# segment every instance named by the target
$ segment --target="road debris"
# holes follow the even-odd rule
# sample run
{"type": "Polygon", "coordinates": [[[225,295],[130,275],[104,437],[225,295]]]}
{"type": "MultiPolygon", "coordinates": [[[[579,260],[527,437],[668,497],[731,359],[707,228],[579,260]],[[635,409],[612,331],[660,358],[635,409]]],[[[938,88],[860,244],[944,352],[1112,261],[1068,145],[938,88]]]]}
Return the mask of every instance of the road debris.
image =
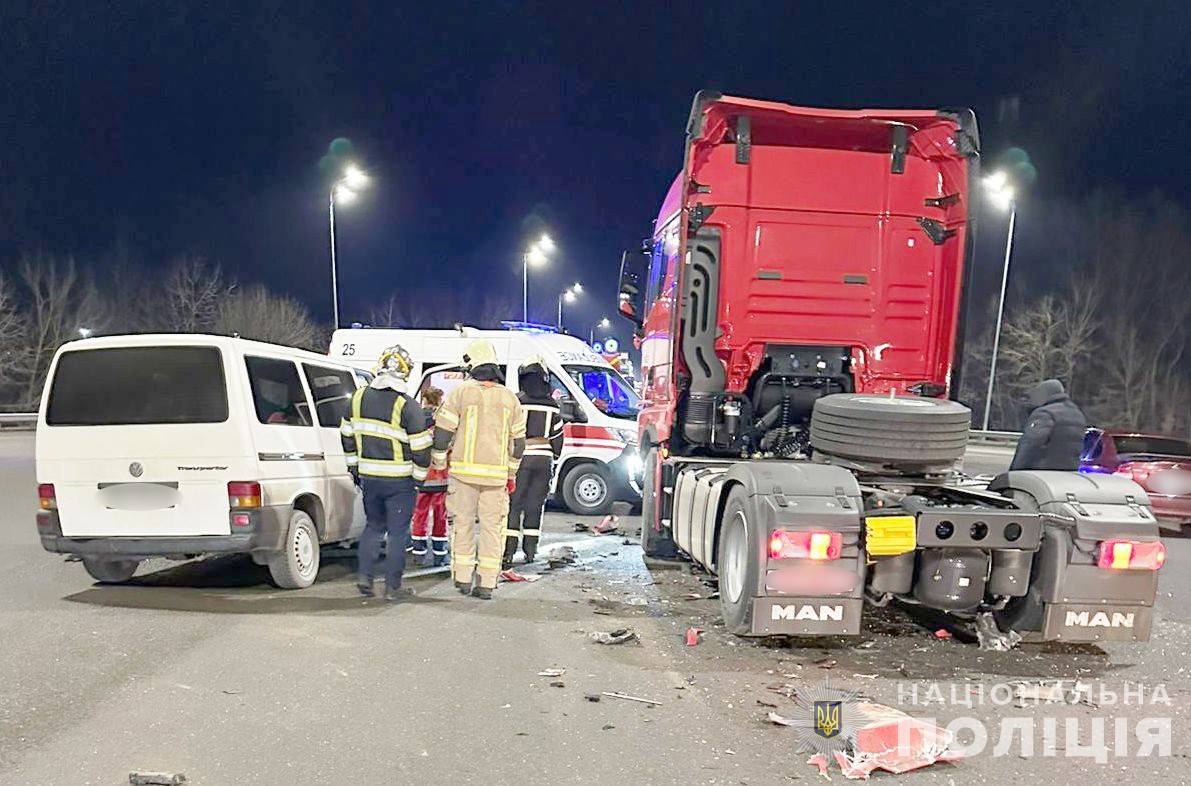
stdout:
{"type": "Polygon", "coordinates": [[[614,515],[606,515],[592,530],[593,535],[619,534],[619,518],[614,515]]]}
{"type": "Polygon", "coordinates": [[[565,683],[560,680],[554,680],[549,683],[549,687],[561,688],[565,688],[565,683]]]}
{"type": "Polygon", "coordinates": [[[562,668],[548,668],[538,672],[538,676],[547,677],[560,677],[565,674],[566,670],[562,668]]]}
{"type": "Polygon", "coordinates": [[[1091,701],[1091,685],[1074,681],[1068,689],[1062,681],[1049,682],[1045,681],[1034,682],[1018,681],[1009,683],[1013,688],[1013,697],[1018,700],[1017,707],[1022,708],[1040,703],[1060,703],[1074,705],[1081,704],[1098,709],[1099,705],[1091,701]]]}
{"type": "Polygon", "coordinates": [[[594,631],[589,634],[589,638],[593,641],[600,644],[611,645],[621,644],[637,639],[637,634],[631,629],[626,628],[614,630],[610,632],[594,631]]]}
{"type": "Polygon", "coordinates": [[[697,646],[700,641],[700,635],[704,633],[703,629],[694,627],[690,627],[686,632],[685,642],[686,646],[691,647],[697,646]]]}
{"type": "Polygon", "coordinates": [[[934,638],[944,640],[953,638],[953,634],[949,631],[941,628],[934,631],[934,638]]]}
{"type": "Polygon", "coordinates": [[[151,772],[131,772],[129,775],[129,784],[132,786],[175,786],[186,783],[187,779],[185,775],[181,773],[151,772]]]}
{"type": "Polygon", "coordinates": [[[581,522],[573,522],[573,532],[590,532],[591,529],[590,526],[585,523],[581,522]]]}
{"type": "Polygon", "coordinates": [[[577,563],[577,556],[573,547],[564,545],[555,547],[547,554],[547,561],[550,568],[553,569],[577,563]]]}
{"type": "Polygon", "coordinates": [[[542,576],[538,574],[521,574],[511,569],[500,572],[499,576],[501,580],[514,583],[521,582],[537,582],[542,576]]]}
{"type": "Polygon", "coordinates": [[[615,729],[615,726],[611,724],[604,724],[606,725],[602,726],[602,730],[606,731],[615,729]]]}
{"type": "Polygon", "coordinates": [[[792,718],[784,717],[775,712],[770,711],[767,715],[767,718],[770,722],[775,724],[793,727],[798,725],[796,721],[792,718]]]}
{"type": "Polygon", "coordinates": [[[590,702],[598,702],[601,700],[601,696],[598,694],[594,694],[588,693],[590,694],[585,694],[585,699],[590,702]]]}
{"type": "Polygon", "coordinates": [[[1015,631],[1003,633],[999,628],[991,611],[977,614],[975,626],[980,650],[985,651],[1005,652],[1011,650],[1021,642],[1022,636],[1015,631]]]}
{"type": "Polygon", "coordinates": [[[606,697],[627,700],[656,706],[660,706],[661,702],[649,699],[616,692],[603,692],[601,695],[606,697]]]}

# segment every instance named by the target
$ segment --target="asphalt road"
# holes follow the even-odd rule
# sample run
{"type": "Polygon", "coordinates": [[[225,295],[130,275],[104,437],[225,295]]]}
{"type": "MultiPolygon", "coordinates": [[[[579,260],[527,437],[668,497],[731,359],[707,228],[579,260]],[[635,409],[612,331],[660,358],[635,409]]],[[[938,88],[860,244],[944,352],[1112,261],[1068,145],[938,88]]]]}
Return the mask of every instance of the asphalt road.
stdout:
{"type": "MultiPolygon", "coordinates": [[[[355,596],[347,558],[330,560],[319,583],[305,591],[281,592],[268,585],[265,571],[240,558],[147,565],[133,587],[94,586],[81,567],[41,551],[33,526],[35,491],[30,434],[0,434],[0,784],[125,784],[131,770],[182,772],[197,786],[236,784],[423,783],[574,784],[768,784],[818,781],[789,729],[764,722],[767,711],[791,712],[788,692],[816,684],[826,675],[887,705],[932,679],[969,685],[1018,678],[1080,678],[1114,684],[1164,682],[1171,707],[962,708],[904,706],[905,711],[946,720],[973,714],[994,725],[1008,714],[1088,718],[1167,716],[1175,723],[1173,757],[1111,760],[983,755],[899,777],[921,783],[1117,783],[1123,779],[1162,784],[1190,781],[1188,726],[1191,577],[1191,540],[1170,540],[1153,643],[1135,646],[1075,647],[1023,645],[1011,653],[984,653],[956,638],[938,639],[897,608],[876,611],[859,639],[810,641],[791,646],[745,642],[724,634],[706,583],[680,566],[646,570],[635,542],[575,532],[573,515],[550,514],[547,541],[577,546],[580,564],[524,584],[503,585],[491,604],[460,597],[437,575],[412,580],[420,600],[397,608],[355,596]],[[629,626],[641,641],[616,647],[590,643],[587,633],[629,626]],[[658,707],[609,697],[593,704],[584,694],[617,691],[662,702],[658,707]],[[707,629],[699,647],[683,647],[683,632],[692,625],[707,629]],[[567,670],[560,678],[537,676],[546,667],[567,670]]],[[[630,536],[640,524],[626,517],[620,523],[630,536]]]]}

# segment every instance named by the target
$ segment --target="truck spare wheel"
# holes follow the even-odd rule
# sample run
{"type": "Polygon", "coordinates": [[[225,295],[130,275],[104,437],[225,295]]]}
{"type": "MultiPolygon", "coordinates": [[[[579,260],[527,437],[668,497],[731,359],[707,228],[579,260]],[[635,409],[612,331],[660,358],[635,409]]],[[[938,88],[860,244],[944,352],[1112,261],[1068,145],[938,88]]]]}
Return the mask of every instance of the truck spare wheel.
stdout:
{"type": "Polygon", "coordinates": [[[829,394],[814,403],[810,433],[811,446],[818,453],[854,461],[909,468],[950,465],[962,458],[971,426],[971,410],[955,401],[909,396],[890,397],[876,394],[829,394]]]}

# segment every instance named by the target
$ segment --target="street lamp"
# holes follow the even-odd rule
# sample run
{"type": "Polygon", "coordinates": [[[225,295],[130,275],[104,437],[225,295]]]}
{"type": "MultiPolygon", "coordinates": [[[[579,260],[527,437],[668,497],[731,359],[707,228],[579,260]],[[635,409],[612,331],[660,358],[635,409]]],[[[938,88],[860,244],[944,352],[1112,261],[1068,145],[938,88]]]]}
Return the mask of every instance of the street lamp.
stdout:
{"type": "Polygon", "coordinates": [[[523,322],[528,322],[528,268],[531,264],[538,266],[545,263],[548,259],[548,254],[554,250],[555,246],[551,238],[547,235],[543,235],[540,239],[530,246],[523,254],[523,322]]]}
{"type": "Polygon", "coordinates": [[[559,332],[564,332],[563,327],[563,303],[573,303],[576,299],[577,295],[582,292],[582,285],[576,282],[572,287],[560,294],[558,301],[558,328],[559,332]]]}
{"type": "Polygon", "coordinates": [[[345,205],[353,203],[358,196],[358,192],[369,183],[369,176],[353,164],[346,167],[341,178],[331,186],[329,201],[329,224],[334,325],[337,329],[340,325],[339,312],[335,225],[335,210],[337,202],[345,205]]]}
{"type": "Polygon", "coordinates": [[[982,424],[982,430],[988,431],[994,385],[1008,276],[1015,226],[1016,210],[1015,191],[1005,171],[997,171],[983,179],[983,185],[991,203],[1002,211],[1008,210],[1009,218],[994,338],[982,424]]]}
{"type": "Polygon", "coordinates": [[[607,330],[611,324],[608,318],[604,316],[589,332],[589,345],[594,345],[594,335],[595,329],[607,330]]]}

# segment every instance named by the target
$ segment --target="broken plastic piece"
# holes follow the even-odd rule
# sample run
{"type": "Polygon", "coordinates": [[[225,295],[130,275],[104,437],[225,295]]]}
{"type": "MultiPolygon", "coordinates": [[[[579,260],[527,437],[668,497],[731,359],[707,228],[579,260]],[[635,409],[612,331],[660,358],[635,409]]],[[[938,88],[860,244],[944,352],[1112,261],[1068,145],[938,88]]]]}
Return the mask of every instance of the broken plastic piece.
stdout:
{"type": "Polygon", "coordinates": [[[937,629],[934,633],[934,637],[937,639],[950,639],[954,637],[951,632],[945,629],[937,629]]]}
{"type": "Polygon", "coordinates": [[[564,675],[566,670],[559,668],[547,668],[539,672],[537,676],[550,677],[560,677],[564,675]]]}
{"type": "Polygon", "coordinates": [[[589,638],[596,643],[610,645],[621,644],[636,639],[638,635],[631,629],[619,629],[614,631],[608,632],[597,631],[589,633],[589,638]]]}
{"type": "Polygon", "coordinates": [[[693,647],[698,645],[700,640],[699,637],[704,631],[700,628],[692,627],[687,630],[685,644],[689,647],[693,647]]]}
{"type": "Polygon", "coordinates": [[[555,568],[573,564],[577,561],[576,553],[573,547],[563,545],[553,548],[547,555],[547,560],[550,567],[555,568]]]}
{"type": "MultiPolygon", "coordinates": [[[[872,772],[879,769],[898,774],[925,767],[939,761],[956,761],[964,754],[949,750],[953,735],[945,729],[912,717],[905,713],[887,706],[873,703],[861,703],[855,706],[862,718],[858,725],[854,746],[850,753],[835,752],[835,761],[847,779],[867,779],[872,772]]],[[[824,766],[813,758],[809,762],[825,773],[824,766]]]]}
{"type": "Polygon", "coordinates": [[[542,577],[536,574],[522,574],[510,569],[501,572],[499,575],[501,580],[508,582],[535,582],[542,577]]]}
{"type": "Polygon", "coordinates": [[[614,534],[618,533],[619,520],[617,516],[613,515],[607,515],[597,524],[592,529],[593,534],[597,535],[614,534]]]}
{"type": "Polygon", "coordinates": [[[185,775],[181,773],[149,772],[131,772],[129,775],[129,784],[132,786],[175,786],[186,783],[187,779],[185,775]]]}
{"type": "Polygon", "coordinates": [[[590,702],[598,702],[601,700],[601,696],[598,694],[585,694],[585,699],[590,702]]]}

